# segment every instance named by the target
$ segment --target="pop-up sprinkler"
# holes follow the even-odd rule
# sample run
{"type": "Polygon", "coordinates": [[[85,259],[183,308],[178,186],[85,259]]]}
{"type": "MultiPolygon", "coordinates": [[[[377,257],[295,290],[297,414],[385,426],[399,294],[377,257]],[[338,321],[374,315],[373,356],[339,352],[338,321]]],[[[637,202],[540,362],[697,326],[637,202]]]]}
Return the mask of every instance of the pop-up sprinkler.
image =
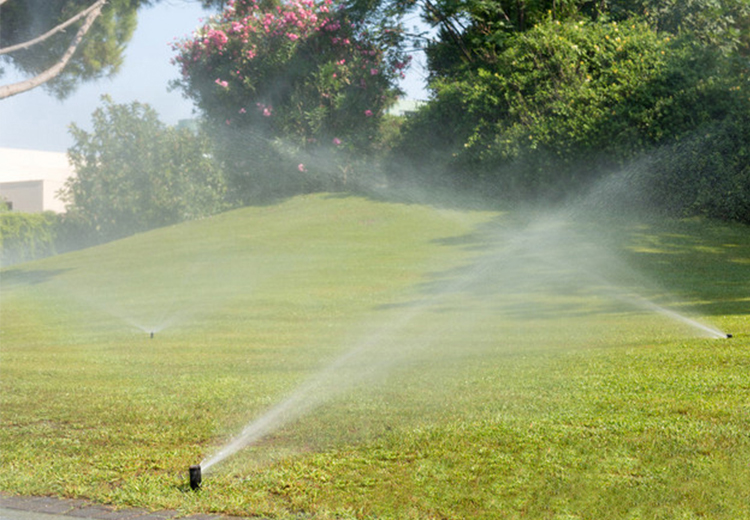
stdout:
{"type": "Polygon", "coordinates": [[[726,338],[731,338],[734,336],[730,333],[727,333],[726,336],[726,338]]]}
{"type": "Polygon", "coordinates": [[[200,490],[202,480],[201,471],[201,465],[191,465],[189,468],[189,480],[190,488],[194,491],[200,490]]]}
{"type": "Polygon", "coordinates": [[[153,339],[154,338],[154,334],[156,334],[152,331],[151,333],[150,331],[150,339],[153,339]]]}

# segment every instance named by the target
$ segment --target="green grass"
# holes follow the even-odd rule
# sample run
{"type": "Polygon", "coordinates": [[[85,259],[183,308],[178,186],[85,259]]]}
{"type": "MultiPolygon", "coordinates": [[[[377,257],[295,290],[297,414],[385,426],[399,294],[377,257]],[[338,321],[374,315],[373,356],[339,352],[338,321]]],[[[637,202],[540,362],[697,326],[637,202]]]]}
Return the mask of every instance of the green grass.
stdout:
{"type": "Polygon", "coordinates": [[[545,519],[704,518],[750,518],[750,366],[746,316],[750,308],[750,237],[747,228],[699,220],[654,222],[587,219],[571,222],[551,214],[541,219],[513,213],[450,210],[318,194],[155,231],[95,248],[9,268],[2,272],[0,364],[0,489],[21,494],[81,497],[122,506],[285,518],[524,518],[545,519]],[[256,418],[311,380],[317,385],[303,395],[304,412],[216,467],[198,494],[186,490],[188,465],[198,463],[256,418]],[[735,334],[732,340],[704,338],[692,328],[637,304],[641,297],[735,334]]]}

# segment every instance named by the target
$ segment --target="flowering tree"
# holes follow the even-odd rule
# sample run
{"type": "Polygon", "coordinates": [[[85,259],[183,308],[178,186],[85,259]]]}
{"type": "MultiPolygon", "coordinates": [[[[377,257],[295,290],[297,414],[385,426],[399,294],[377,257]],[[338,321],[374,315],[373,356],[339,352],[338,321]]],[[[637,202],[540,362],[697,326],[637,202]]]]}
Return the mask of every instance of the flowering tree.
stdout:
{"type": "Polygon", "coordinates": [[[181,87],[212,122],[230,130],[257,154],[257,142],[279,143],[300,153],[296,158],[288,157],[298,173],[305,173],[310,166],[304,160],[329,148],[338,159],[343,172],[355,151],[358,155],[369,151],[377,132],[380,119],[397,93],[395,83],[408,61],[399,50],[399,28],[384,27],[370,31],[364,21],[351,19],[344,5],[331,0],[293,0],[277,3],[260,0],[235,0],[219,15],[211,19],[189,39],[175,43],[176,59],[182,73],[181,87]]]}

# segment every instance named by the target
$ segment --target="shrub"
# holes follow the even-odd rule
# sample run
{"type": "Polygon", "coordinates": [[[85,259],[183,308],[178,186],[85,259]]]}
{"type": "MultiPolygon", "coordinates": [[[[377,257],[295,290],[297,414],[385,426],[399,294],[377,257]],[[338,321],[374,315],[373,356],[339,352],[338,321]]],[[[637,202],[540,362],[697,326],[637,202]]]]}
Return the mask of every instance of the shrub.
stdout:
{"type": "Polygon", "coordinates": [[[734,113],[748,114],[746,94],[736,88],[742,75],[734,66],[711,48],[695,44],[693,40],[658,33],[646,23],[631,20],[626,23],[549,20],[511,38],[495,63],[465,68],[456,79],[441,79],[433,84],[434,99],[404,126],[404,140],[397,150],[409,164],[457,177],[456,183],[474,186],[508,197],[560,196],[657,148],[673,144],[734,113]]]}
{"type": "Polygon", "coordinates": [[[0,265],[6,266],[51,255],[56,252],[55,245],[58,217],[54,212],[34,213],[27,213],[3,211],[0,214],[0,265]]]}

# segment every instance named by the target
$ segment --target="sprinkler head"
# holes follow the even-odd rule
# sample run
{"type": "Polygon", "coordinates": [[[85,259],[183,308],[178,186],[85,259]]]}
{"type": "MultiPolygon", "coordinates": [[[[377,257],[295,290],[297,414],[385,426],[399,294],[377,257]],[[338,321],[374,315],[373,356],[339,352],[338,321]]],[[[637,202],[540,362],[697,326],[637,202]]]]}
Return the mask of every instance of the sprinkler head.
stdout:
{"type": "Polygon", "coordinates": [[[191,490],[196,491],[200,489],[202,480],[201,471],[201,465],[191,465],[189,468],[189,481],[191,490]]]}
{"type": "Polygon", "coordinates": [[[154,337],[154,332],[152,332],[154,331],[150,332],[150,338],[153,339],[154,337]]]}
{"type": "Polygon", "coordinates": [[[726,336],[726,338],[731,338],[734,336],[730,333],[727,333],[726,336]]]}

